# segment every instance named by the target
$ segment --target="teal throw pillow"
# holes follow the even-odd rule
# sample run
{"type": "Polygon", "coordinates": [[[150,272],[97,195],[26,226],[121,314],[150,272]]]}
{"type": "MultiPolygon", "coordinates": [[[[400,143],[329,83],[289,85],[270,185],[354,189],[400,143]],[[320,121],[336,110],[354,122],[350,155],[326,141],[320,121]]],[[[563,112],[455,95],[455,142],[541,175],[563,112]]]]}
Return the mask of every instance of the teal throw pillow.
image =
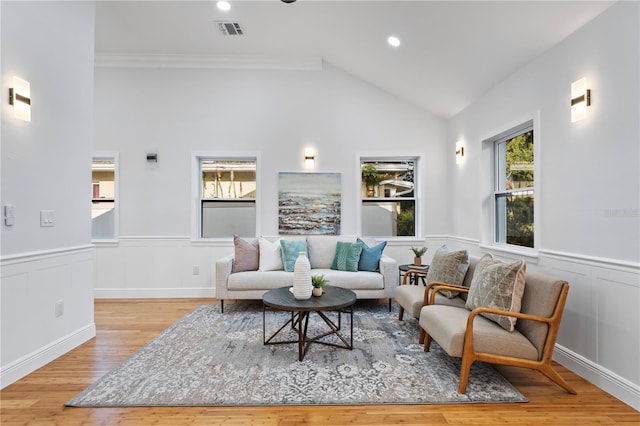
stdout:
{"type": "Polygon", "coordinates": [[[358,271],[366,271],[379,272],[379,264],[383,251],[386,246],[387,242],[383,242],[373,247],[369,247],[366,243],[359,238],[357,238],[357,243],[361,245],[362,249],[358,265],[358,271]]]}
{"type": "Polygon", "coordinates": [[[293,272],[296,260],[300,252],[304,252],[308,254],[307,249],[306,240],[288,240],[282,239],[280,241],[282,256],[282,260],[285,271],[289,272],[293,272]]]}
{"type": "Polygon", "coordinates": [[[346,242],[337,242],[336,253],[332,264],[331,269],[345,271],[358,272],[358,264],[362,248],[361,244],[346,242]]]}

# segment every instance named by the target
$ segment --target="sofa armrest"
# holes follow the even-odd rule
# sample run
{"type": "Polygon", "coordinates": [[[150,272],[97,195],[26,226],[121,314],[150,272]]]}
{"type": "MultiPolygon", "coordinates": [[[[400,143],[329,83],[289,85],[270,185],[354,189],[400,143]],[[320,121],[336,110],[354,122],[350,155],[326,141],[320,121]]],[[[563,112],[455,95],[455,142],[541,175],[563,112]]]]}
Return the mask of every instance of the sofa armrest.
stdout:
{"type": "Polygon", "coordinates": [[[396,287],[398,286],[398,267],[397,263],[395,259],[389,256],[383,254],[380,259],[379,266],[380,272],[383,276],[384,286],[385,290],[385,294],[390,298],[394,296],[396,287]]]}
{"type": "Polygon", "coordinates": [[[228,291],[227,282],[228,284],[228,278],[232,272],[232,270],[234,257],[233,253],[223,257],[216,260],[216,298],[223,300],[227,299],[228,291]]]}

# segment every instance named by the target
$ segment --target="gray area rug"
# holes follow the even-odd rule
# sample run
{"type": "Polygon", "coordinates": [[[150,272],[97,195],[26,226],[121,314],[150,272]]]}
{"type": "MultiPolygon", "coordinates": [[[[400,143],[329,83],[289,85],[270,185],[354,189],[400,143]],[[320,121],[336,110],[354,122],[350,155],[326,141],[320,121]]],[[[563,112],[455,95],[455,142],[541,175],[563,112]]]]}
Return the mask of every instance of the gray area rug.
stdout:
{"type": "MultiPolygon", "coordinates": [[[[397,307],[390,313],[386,304],[359,301],[355,304],[353,351],[312,343],[302,363],[298,360],[297,344],[263,346],[262,304],[252,303],[230,305],[222,315],[219,305],[201,305],[166,330],[117,367],[65,404],[80,407],[149,406],[214,406],[396,404],[496,403],[528,401],[509,382],[488,364],[476,363],[472,366],[467,393],[463,395],[457,393],[460,359],[450,357],[435,343],[427,354],[418,342],[419,329],[416,319],[397,320],[397,307]]],[[[290,314],[267,311],[267,332],[268,336],[286,322],[290,314]]],[[[322,320],[312,313],[309,322],[310,336],[327,330],[322,320]]],[[[349,315],[342,313],[342,332],[348,340],[350,326],[349,315]]],[[[295,338],[292,330],[287,327],[281,340],[295,338]]]]}

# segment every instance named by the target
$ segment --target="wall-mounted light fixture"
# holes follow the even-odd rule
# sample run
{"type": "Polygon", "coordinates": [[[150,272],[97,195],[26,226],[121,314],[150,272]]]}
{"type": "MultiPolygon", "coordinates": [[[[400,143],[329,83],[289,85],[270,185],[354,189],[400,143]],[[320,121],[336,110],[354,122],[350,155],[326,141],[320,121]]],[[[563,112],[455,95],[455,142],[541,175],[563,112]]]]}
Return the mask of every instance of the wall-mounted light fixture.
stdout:
{"type": "Polygon", "coordinates": [[[576,81],[571,84],[571,122],[575,122],[581,120],[586,117],[586,108],[591,105],[590,91],[587,87],[587,81],[585,77],[576,81]]]}
{"type": "Polygon", "coordinates": [[[14,114],[16,118],[29,122],[31,121],[31,114],[30,83],[17,77],[14,77],[14,87],[9,89],[9,102],[14,108],[14,114]]]}
{"type": "Polygon", "coordinates": [[[305,154],[304,158],[305,162],[305,168],[313,168],[315,165],[315,156],[314,151],[312,148],[308,148],[306,149],[305,150],[305,154]]]}
{"type": "Polygon", "coordinates": [[[456,157],[456,164],[457,164],[461,163],[462,159],[464,156],[464,147],[461,141],[457,141],[459,142],[456,142],[456,153],[455,151],[456,157]]]}

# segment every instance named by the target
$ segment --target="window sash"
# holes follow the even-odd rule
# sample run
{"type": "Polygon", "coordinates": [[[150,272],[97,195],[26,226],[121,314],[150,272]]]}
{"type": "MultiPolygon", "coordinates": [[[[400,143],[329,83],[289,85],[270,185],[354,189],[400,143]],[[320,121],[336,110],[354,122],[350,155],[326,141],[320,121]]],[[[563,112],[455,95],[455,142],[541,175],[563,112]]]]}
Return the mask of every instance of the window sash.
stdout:
{"type": "Polygon", "coordinates": [[[256,235],[256,223],[257,159],[248,157],[198,157],[199,169],[199,238],[229,238],[236,234],[245,237],[252,237],[256,235]]]}
{"type": "MultiPolygon", "coordinates": [[[[507,169],[507,143],[519,136],[533,131],[533,123],[529,122],[501,136],[494,141],[494,189],[493,193],[494,203],[494,233],[495,243],[534,248],[535,211],[535,174],[531,181],[516,181],[508,179],[509,173],[507,169]],[[534,184],[523,187],[516,187],[508,188],[508,182],[521,182],[534,184]]],[[[530,166],[535,170],[535,155],[530,166]]]]}

